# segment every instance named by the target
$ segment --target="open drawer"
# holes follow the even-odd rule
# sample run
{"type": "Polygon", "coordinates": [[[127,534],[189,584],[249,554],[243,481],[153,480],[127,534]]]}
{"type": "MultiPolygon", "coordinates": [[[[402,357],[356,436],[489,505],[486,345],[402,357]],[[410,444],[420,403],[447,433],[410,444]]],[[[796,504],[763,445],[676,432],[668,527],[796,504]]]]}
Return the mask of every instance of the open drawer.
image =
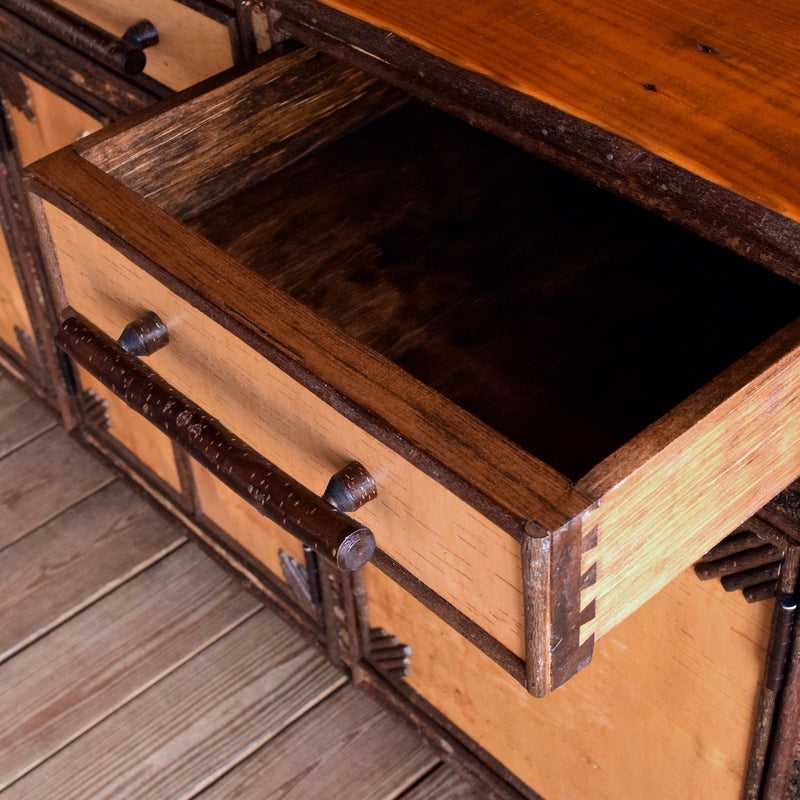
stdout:
{"type": "Polygon", "coordinates": [[[113,338],[145,311],[154,311],[169,329],[170,343],[147,359],[159,377],[318,495],[331,474],[353,459],[366,466],[377,484],[377,497],[354,514],[377,539],[373,564],[541,696],[561,684],[590,660],[594,643],[800,474],[800,416],[796,412],[800,379],[800,288],[627,205],[322,54],[303,49],[270,58],[252,70],[217,80],[61,151],[33,166],[31,188],[42,200],[60,280],[62,317],[78,313],[113,338]]]}

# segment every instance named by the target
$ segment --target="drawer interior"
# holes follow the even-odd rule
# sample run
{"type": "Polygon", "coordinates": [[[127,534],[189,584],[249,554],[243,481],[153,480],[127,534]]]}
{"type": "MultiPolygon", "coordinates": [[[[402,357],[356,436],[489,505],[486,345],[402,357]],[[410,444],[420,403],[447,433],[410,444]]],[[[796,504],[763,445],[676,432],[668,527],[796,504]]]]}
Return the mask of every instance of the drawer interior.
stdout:
{"type": "MultiPolygon", "coordinates": [[[[157,152],[166,139],[184,152],[178,170],[194,178],[192,191],[166,193],[162,186],[172,178],[159,163],[175,168],[174,159],[131,156],[130,138],[118,137],[111,151],[99,145],[85,155],[200,233],[245,265],[574,481],[579,479],[614,451],[798,315],[800,287],[681,230],[464,123],[379,85],[366,112],[356,102],[336,112],[336,122],[315,138],[311,121],[306,143],[294,127],[279,155],[228,146],[211,166],[205,149],[192,147],[199,125],[211,127],[227,112],[235,128],[237,107],[204,114],[210,121],[161,123],[160,135],[151,135],[150,151],[157,152]]],[[[285,110],[267,90],[254,98],[251,87],[249,106],[260,100],[276,116],[285,110]]],[[[355,78],[354,97],[362,88],[355,78]]]]}

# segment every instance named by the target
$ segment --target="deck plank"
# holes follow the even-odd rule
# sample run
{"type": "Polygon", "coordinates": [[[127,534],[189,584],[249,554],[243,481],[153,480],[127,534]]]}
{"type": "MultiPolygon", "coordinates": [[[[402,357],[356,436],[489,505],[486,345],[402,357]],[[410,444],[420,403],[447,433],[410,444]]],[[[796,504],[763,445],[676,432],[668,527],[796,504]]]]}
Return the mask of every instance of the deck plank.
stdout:
{"type": "Polygon", "coordinates": [[[197,800],[227,800],[235,796],[239,800],[318,800],[341,797],[350,800],[392,800],[434,766],[439,760],[427,745],[402,722],[352,687],[348,686],[307,714],[293,726],[233,770],[200,796],[197,800]]]}
{"type": "Polygon", "coordinates": [[[0,459],[56,425],[56,421],[52,412],[42,403],[34,399],[9,376],[0,373],[0,459]]]}
{"type": "Polygon", "coordinates": [[[191,798],[233,764],[264,742],[345,681],[345,677],[326,662],[320,654],[270,612],[265,609],[134,700],[1,794],[2,800],[52,796],[64,800],[124,800],[162,798],[191,798]]]}
{"type": "Polygon", "coordinates": [[[401,800],[482,800],[482,796],[475,791],[465,780],[450,768],[442,765],[407,793],[402,795],[401,800]]]}
{"type": "MultiPolygon", "coordinates": [[[[257,611],[259,603],[194,545],[185,545],[0,666],[0,785],[5,786],[38,764],[257,611]]],[[[164,716],[170,717],[168,705],[161,709],[164,716]]],[[[50,796],[62,797],[60,790],[50,796]]],[[[80,773],[77,762],[71,767],[80,773]]]]}
{"type": "Polygon", "coordinates": [[[63,430],[55,429],[42,435],[0,460],[0,547],[4,547],[57,516],[63,511],[114,480],[111,471],[89,452],[67,436],[63,430]]]}
{"type": "Polygon", "coordinates": [[[115,482],[73,506],[53,520],[6,548],[0,560],[0,660],[4,660],[101,596],[106,594],[177,547],[185,535],[180,525],[166,516],[120,481],[115,482]]]}

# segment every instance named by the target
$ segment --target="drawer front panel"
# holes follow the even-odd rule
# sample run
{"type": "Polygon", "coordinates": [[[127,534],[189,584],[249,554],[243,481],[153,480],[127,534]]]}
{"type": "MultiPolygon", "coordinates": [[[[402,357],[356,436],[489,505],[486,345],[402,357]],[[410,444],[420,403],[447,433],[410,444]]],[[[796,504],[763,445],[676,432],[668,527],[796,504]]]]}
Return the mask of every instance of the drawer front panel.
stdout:
{"type": "Polygon", "coordinates": [[[519,544],[457,497],[356,426],[272,364],[130,262],[115,249],[54,207],[45,205],[68,304],[115,338],[125,325],[148,309],[155,312],[170,328],[170,345],[147,359],[155,371],[261,453],[318,494],[322,494],[330,476],[353,459],[359,461],[374,475],[379,497],[354,514],[375,533],[378,547],[517,655],[524,656],[522,581],[519,544]]]}
{"type": "Polygon", "coordinates": [[[232,66],[233,58],[230,32],[226,26],[174,0],[138,0],[134,3],[117,0],[61,0],[61,5],[113,35],[121,37],[130,26],[144,19],[153,23],[159,34],[159,44],[146,49],[145,74],[174,90],[180,90],[232,66]]]}
{"type": "Polygon", "coordinates": [[[133,454],[147,467],[178,493],[182,490],[176,464],[173,446],[169,439],[145,421],[85,370],[78,368],[78,376],[81,388],[90,391],[106,403],[109,426],[107,433],[123,447],[133,454]]]}
{"type": "Polygon", "coordinates": [[[302,565],[304,561],[303,547],[299,540],[259,513],[211,473],[196,462],[192,462],[192,470],[200,511],[234,540],[276,577],[284,581],[279,555],[282,550],[302,565]]]}
{"type": "Polygon", "coordinates": [[[740,595],[726,595],[718,585],[703,584],[688,570],[597,644],[592,665],[546,699],[533,699],[492,661],[369,564],[364,571],[371,627],[382,627],[412,647],[409,685],[494,757],[547,800],[646,798],[665,800],[701,796],[710,800],[738,800],[741,794],[770,622],[770,603],[747,605],[740,595]]]}
{"type": "Polygon", "coordinates": [[[9,113],[12,121],[21,162],[25,166],[66,145],[100,128],[101,124],[98,120],[74,106],[68,101],[24,75],[20,75],[28,94],[31,117],[9,103],[9,113]]]}

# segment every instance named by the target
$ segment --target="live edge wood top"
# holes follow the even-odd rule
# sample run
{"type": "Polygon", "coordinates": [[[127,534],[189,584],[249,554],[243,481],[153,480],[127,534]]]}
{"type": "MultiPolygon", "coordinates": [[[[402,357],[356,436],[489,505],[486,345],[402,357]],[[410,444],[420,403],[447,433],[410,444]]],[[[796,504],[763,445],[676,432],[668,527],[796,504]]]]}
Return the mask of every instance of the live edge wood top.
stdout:
{"type": "MultiPolygon", "coordinates": [[[[620,0],[424,0],[323,0],[324,5],[395,35],[434,56],[531,97],[636,145],[691,173],[796,222],[800,222],[800,171],[797,166],[800,143],[797,121],[800,110],[800,85],[795,68],[800,29],[800,7],[791,0],[641,0],[635,3],[620,0]]],[[[607,157],[612,162],[615,153],[610,148],[607,157]]]]}

